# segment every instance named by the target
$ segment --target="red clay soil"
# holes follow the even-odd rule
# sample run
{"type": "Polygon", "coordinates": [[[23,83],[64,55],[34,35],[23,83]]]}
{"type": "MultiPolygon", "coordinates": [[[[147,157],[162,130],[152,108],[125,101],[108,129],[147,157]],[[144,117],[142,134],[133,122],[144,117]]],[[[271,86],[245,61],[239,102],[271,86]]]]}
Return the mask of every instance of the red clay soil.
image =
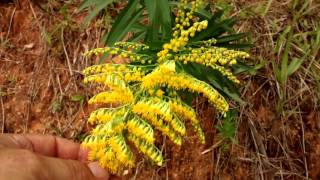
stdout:
{"type": "MultiPolygon", "coordinates": [[[[86,104],[71,100],[73,95],[82,95],[87,98],[88,91],[81,82],[82,77],[78,72],[88,65],[86,60],[82,58],[81,53],[95,45],[94,27],[89,30],[73,29],[72,25],[80,25],[82,16],[77,17],[71,24],[67,32],[64,32],[64,45],[58,40],[49,45],[44,34],[55,27],[53,23],[63,19],[52,7],[54,15],[43,11],[39,7],[27,0],[20,0],[20,8],[12,4],[0,4],[0,113],[0,124],[4,133],[36,133],[57,135],[78,141],[89,130],[85,120],[92,108],[88,108],[86,104]]],[[[186,180],[223,179],[259,179],[262,171],[264,179],[270,179],[283,177],[287,179],[301,179],[306,176],[304,160],[308,163],[309,177],[320,180],[320,140],[319,136],[320,122],[320,113],[307,106],[302,121],[305,126],[303,131],[306,143],[305,153],[301,147],[302,130],[299,121],[290,119],[277,119],[274,112],[274,108],[263,102],[261,92],[251,96],[265,82],[257,77],[247,90],[249,105],[240,110],[246,113],[239,121],[237,129],[237,142],[225,149],[214,127],[217,123],[214,114],[214,110],[205,102],[199,102],[196,106],[205,131],[207,140],[205,145],[201,145],[192,131],[181,147],[177,147],[167,140],[160,138],[158,146],[163,148],[167,161],[165,167],[159,168],[154,166],[145,160],[138,162],[137,168],[124,172],[123,179],[167,179],[186,180]],[[285,135],[287,141],[284,148],[278,144],[285,135]]],[[[264,89],[271,88],[265,85],[264,89]]],[[[100,36],[99,32],[96,36],[100,36]]]]}

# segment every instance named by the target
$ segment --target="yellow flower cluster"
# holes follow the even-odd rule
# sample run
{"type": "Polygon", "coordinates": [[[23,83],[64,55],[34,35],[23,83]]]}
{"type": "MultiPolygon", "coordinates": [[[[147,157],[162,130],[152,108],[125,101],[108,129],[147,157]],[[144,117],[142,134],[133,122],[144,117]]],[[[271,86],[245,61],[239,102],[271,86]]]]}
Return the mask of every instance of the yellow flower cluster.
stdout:
{"type": "Polygon", "coordinates": [[[93,130],[92,129],[91,135],[97,136],[98,135],[114,135],[122,132],[126,127],[126,123],[124,121],[123,117],[115,117],[110,121],[109,121],[106,123],[97,125],[93,130]]]}
{"type": "Polygon", "coordinates": [[[188,0],[182,0],[181,3],[180,9],[178,11],[176,19],[175,18],[176,25],[173,30],[174,30],[174,34],[173,32],[174,37],[178,37],[179,36],[179,32],[183,30],[185,28],[183,27],[188,27],[191,25],[190,21],[192,21],[194,17],[193,14],[198,10],[200,6],[203,2],[202,0],[191,1],[191,10],[188,12],[186,12],[186,8],[189,2],[188,0]]]}
{"type": "Polygon", "coordinates": [[[204,144],[205,144],[205,135],[200,125],[201,124],[192,124],[193,127],[197,134],[199,138],[201,143],[204,144]]]}
{"type": "Polygon", "coordinates": [[[131,119],[127,122],[128,131],[132,134],[133,134],[139,138],[142,139],[146,140],[148,143],[153,144],[154,142],[154,133],[153,129],[146,121],[141,119],[142,118],[135,117],[131,119]]]}
{"type": "Polygon", "coordinates": [[[181,6],[178,12],[176,19],[175,18],[176,24],[174,28],[173,27],[174,32],[173,33],[173,37],[174,37],[170,42],[163,45],[163,50],[157,53],[158,58],[158,62],[162,62],[169,58],[171,54],[170,55],[170,51],[176,53],[184,47],[188,43],[189,39],[189,37],[194,37],[196,32],[198,31],[199,32],[207,28],[208,24],[208,21],[206,20],[200,22],[196,22],[191,25],[190,21],[193,19],[193,14],[200,6],[201,3],[202,5],[202,0],[191,1],[191,8],[190,12],[185,12],[187,6],[189,2],[188,0],[182,0],[181,2],[181,6]],[[189,28],[187,29],[185,31],[185,28],[189,28]]]}
{"type": "Polygon", "coordinates": [[[169,101],[170,109],[175,113],[182,117],[182,118],[186,120],[190,120],[191,123],[198,135],[201,142],[202,143],[204,144],[205,142],[205,137],[203,132],[201,128],[195,112],[194,109],[184,103],[180,100],[171,98],[169,101]]]}
{"type": "Polygon", "coordinates": [[[186,129],[183,122],[182,122],[174,116],[170,109],[170,107],[168,103],[162,100],[153,98],[147,98],[149,99],[142,100],[138,102],[135,104],[133,109],[135,109],[135,107],[143,106],[147,108],[145,108],[145,113],[149,113],[149,115],[156,116],[160,117],[162,119],[167,123],[176,131],[182,135],[185,135],[186,131],[186,129]]]}
{"type": "MultiPolygon", "coordinates": [[[[82,145],[84,148],[97,149],[103,148],[107,146],[108,142],[108,139],[111,137],[107,135],[98,135],[96,136],[90,135],[86,137],[82,143],[82,145]]],[[[94,153],[90,156],[93,158],[95,153],[94,153]]]]}
{"type": "Polygon", "coordinates": [[[131,62],[138,62],[130,65],[118,64],[104,64],[88,67],[83,71],[85,83],[101,83],[104,90],[90,99],[87,104],[101,103],[105,104],[120,105],[115,108],[101,108],[91,113],[88,122],[96,125],[82,145],[90,150],[89,160],[98,160],[101,166],[113,173],[118,172],[124,167],[133,167],[135,158],[126,141],[130,141],[137,149],[148,157],[158,166],[162,166],[164,161],[161,151],[154,145],[155,139],[154,129],[160,131],[176,144],[181,145],[186,132],[185,121],[189,121],[199,137],[200,141],[204,143],[205,137],[194,109],[183,102],[178,94],[179,90],[184,90],[204,95],[219,112],[225,114],[229,109],[229,105],[221,94],[209,84],[194,77],[183,71],[185,66],[181,63],[197,63],[212,68],[236,83],[240,82],[233,74],[229,67],[237,63],[237,59],[249,57],[248,53],[212,46],[218,42],[214,39],[188,42],[191,38],[208,27],[208,20],[201,21],[193,15],[199,8],[204,0],[181,0],[181,5],[177,13],[176,24],[173,29],[174,33],[172,39],[163,45],[163,49],[155,55],[153,51],[144,51],[150,48],[144,44],[128,42],[118,42],[112,47],[99,48],[86,52],[85,56],[98,55],[108,53],[112,57],[117,56],[131,62]],[[156,63],[151,65],[135,65],[133,64],[156,63]]]}
{"type": "Polygon", "coordinates": [[[89,158],[88,159],[92,161],[99,160],[99,163],[102,168],[108,169],[111,173],[115,173],[120,169],[122,164],[121,163],[117,158],[116,156],[116,152],[110,147],[106,147],[108,148],[100,148],[96,150],[91,150],[89,154],[89,158]]]}
{"type": "MultiPolygon", "coordinates": [[[[140,62],[144,64],[145,63],[151,63],[153,58],[150,56],[146,54],[140,54],[134,51],[134,49],[129,49],[125,50],[121,48],[117,47],[105,47],[101,48],[97,48],[86,52],[84,55],[85,56],[89,57],[93,55],[101,55],[107,53],[111,55],[117,56],[121,58],[128,58],[133,62],[140,62]]],[[[133,47],[133,46],[134,45],[130,46],[133,47]]],[[[143,49],[145,49],[144,47],[143,49]]]]}
{"type": "Polygon", "coordinates": [[[205,41],[202,41],[200,42],[203,46],[207,47],[211,47],[211,46],[216,44],[217,42],[217,40],[213,38],[205,41]]]}
{"type": "Polygon", "coordinates": [[[114,118],[112,117],[119,116],[123,116],[125,113],[125,108],[111,108],[113,109],[107,108],[101,108],[96,110],[91,113],[88,119],[88,123],[92,124],[103,124],[108,122],[114,118]]]}
{"type": "Polygon", "coordinates": [[[229,108],[228,104],[222,95],[216,90],[212,87],[206,83],[195,78],[187,74],[183,73],[176,73],[172,67],[175,63],[171,61],[166,64],[162,64],[156,69],[152,72],[145,76],[142,81],[142,87],[146,89],[151,89],[158,86],[166,86],[173,89],[178,90],[186,90],[197,93],[202,94],[207,97],[210,103],[215,106],[217,110],[223,113],[227,112],[229,108]]]}
{"type": "Polygon", "coordinates": [[[100,65],[95,65],[88,67],[81,72],[86,76],[93,74],[105,73],[109,73],[118,72],[117,68],[118,67],[112,64],[104,64],[100,65]]]}
{"type": "Polygon", "coordinates": [[[91,135],[86,138],[82,144],[82,146],[83,146],[90,149],[88,159],[91,161],[99,160],[99,165],[103,168],[109,169],[112,173],[116,173],[119,169],[119,168],[123,166],[132,167],[134,166],[134,157],[129,147],[126,143],[124,137],[121,135],[117,134],[117,135],[110,136],[102,135],[91,135]]]}
{"type": "Polygon", "coordinates": [[[114,45],[114,46],[122,49],[137,50],[145,50],[149,49],[149,46],[146,45],[141,43],[125,42],[116,42],[114,45]]]}
{"type": "Polygon", "coordinates": [[[88,75],[104,73],[121,73],[133,71],[140,71],[143,69],[133,66],[135,67],[129,66],[131,65],[119,64],[113,64],[109,63],[107,64],[103,64],[95,65],[88,67],[82,71],[83,74],[87,76],[88,75]]]}
{"type": "Polygon", "coordinates": [[[234,76],[230,69],[227,69],[222,66],[216,65],[210,65],[211,68],[216,70],[218,71],[224,76],[231,81],[237,84],[241,83],[240,82],[237,78],[238,77],[234,76]]]}
{"type": "Polygon", "coordinates": [[[125,91],[129,91],[129,89],[127,86],[125,81],[120,77],[116,74],[96,74],[98,75],[93,75],[87,76],[85,77],[83,82],[86,84],[90,82],[101,84],[103,84],[113,90],[125,91]]]}
{"type": "Polygon", "coordinates": [[[120,50],[120,48],[106,47],[102,47],[104,48],[96,48],[86,52],[83,54],[84,56],[89,57],[94,55],[98,56],[96,55],[100,55],[108,52],[109,53],[112,55],[118,54],[120,50]]]}
{"type": "Polygon", "coordinates": [[[225,48],[218,47],[206,48],[203,47],[199,48],[192,48],[191,53],[189,54],[183,54],[174,56],[174,59],[180,61],[184,62],[185,64],[189,62],[193,62],[209,66],[212,65],[219,63],[221,65],[233,65],[237,63],[237,59],[243,59],[249,57],[249,54],[245,52],[233,50],[229,50],[225,48]]]}
{"type": "MultiPolygon", "coordinates": [[[[176,53],[188,43],[189,39],[189,37],[194,37],[196,32],[198,31],[199,32],[207,28],[208,24],[208,22],[209,21],[205,20],[200,22],[195,22],[189,29],[185,30],[181,30],[181,34],[179,37],[173,38],[170,42],[163,45],[163,50],[157,53],[158,58],[158,62],[162,62],[166,60],[170,54],[171,49],[174,53],[176,53]]],[[[178,23],[177,26],[180,26],[178,23]]]]}
{"type": "Polygon", "coordinates": [[[142,70],[142,68],[135,67],[131,69],[127,68],[123,65],[116,67],[117,66],[105,65],[103,66],[101,65],[97,66],[93,66],[89,69],[88,67],[84,73],[88,74],[87,75],[84,80],[85,83],[92,82],[101,83],[105,83],[110,74],[113,74],[113,76],[117,76],[118,78],[122,79],[127,82],[137,82],[141,81],[143,76],[145,76],[145,71],[142,70]],[[90,75],[88,75],[93,73],[97,73],[96,74],[90,75]]]}
{"type": "Polygon", "coordinates": [[[118,103],[125,104],[130,103],[132,102],[134,98],[132,93],[131,92],[123,91],[105,91],[107,92],[102,92],[92,97],[88,102],[88,104],[93,104],[102,103],[100,104],[118,103]]]}
{"type": "Polygon", "coordinates": [[[112,137],[108,140],[110,147],[115,151],[117,160],[118,160],[123,164],[126,166],[133,167],[134,165],[134,158],[133,154],[130,149],[128,145],[127,145],[123,136],[121,135],[117,135],[112,137]]]}
{"type": "Polygon", "coordinates": [[[158,103],[155,105],[153,101],[149,100],[143,100],[145,101],[140,101],[136,103],[133,107],[132,111],[136,114],[140,116],[150,122],[155,128],[163,133],[163,134],[168,136],[175,144],[180,145],[182,144],[182,138],[179,134],[175,133],[177,132],[181,134],[184,135],[186,130],[184,124],[170,113],[170,109],[165,107],[162,107],[164,103],[162,104],[158,103]]]}
{"type": "Polygon", "coordinates": [[[184,118],[182,119],[187,119],[191,121],[192,123],[199,124],[199,120],[197,119],[195,111],[189,106],[185,104],[180,100],[171,98],[169,101],[170,109],[174,112],[178,114],[180,116],[184,118]]]}
{"type": "Polygon", "coordinates": [[[146,141],[135,136],[131,134],[130,134],[126,137],[128,137],[128,140],[132,142],[140,151],[146,155],[154,162],[159,166],[162,166],[163,164],[163,159],[161,151],[155,146],[154,145],[149,143],[146,141]]]}

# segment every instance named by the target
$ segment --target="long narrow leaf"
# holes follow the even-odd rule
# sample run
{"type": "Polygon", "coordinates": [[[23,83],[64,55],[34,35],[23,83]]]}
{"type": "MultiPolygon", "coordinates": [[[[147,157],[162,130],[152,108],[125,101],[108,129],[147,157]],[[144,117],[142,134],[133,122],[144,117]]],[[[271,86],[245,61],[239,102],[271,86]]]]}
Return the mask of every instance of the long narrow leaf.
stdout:
{"type": "Polygon", "coordinates": [[[283,86],[286,83],[288,75],[288,67],[289,51],[292,44],[293,31],[292,28],[288,35],[288,37],[283,54],[281,59],[281,63],[280,67],[281,67],[280,73],[280,77],[279,81],[283,86]]]}
{"type": "Polygon", "coordinates": [[[141,8],[137,10],[137,7],[139,3],[139,1],[135,0],[131,0],[127,6],[120,14],[113,25],[113,26],[109,34],[103,38],[103,40],[108,46],[112,45],[116,42],[121,40],[130,30],[131,27],[135,24],[142,14],[143,10],[143,8],[141,8]]]}
{"type": "Polygon", "coordinates": [[[171,13],[169,4],[168,0],[158,0],[156,1],[144,1],[148,12],[149,18],[149,23],[150,25],[148,29],[148,33],[147,41],[150,42],[161,39],[169,39],[171,36],[171,28],[172,30],[171,23],[171,13]]]}
{"type": "Polygon", "coordinates": [[[249,35],[247,34],[249,33],[240,33],[236,34],[228,35],[217,38],[217,43],[223,43],[235,41],[239,40],[249,35]]]}

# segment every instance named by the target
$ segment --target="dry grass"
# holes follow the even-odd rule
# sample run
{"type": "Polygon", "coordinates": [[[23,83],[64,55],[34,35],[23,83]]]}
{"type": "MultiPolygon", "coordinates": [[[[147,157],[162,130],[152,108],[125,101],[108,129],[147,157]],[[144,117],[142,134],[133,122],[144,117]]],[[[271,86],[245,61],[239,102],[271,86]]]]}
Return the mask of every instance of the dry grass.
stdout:
{"type": "Polygon", "coordinates": [[[310,117],[310,114],[319,114],[319,99],[317,85],[319,81],[316,76],[320,72],[319,65],[319,43],[316,39],[320,37],[319,24],[320,13],[316,9],[320,6],[319,2],[313,1],[299,1],[300,4],[293,8],[295,1],[270,1],[263,1],[245,2],[235,1],[235,14],[240,15],[243,19],[242,23],[239,25],[239,29],[251,32],[255,48],[252,49],[253,59],[265,65],[256,75],[243,79],[246,84],[242,97],[249,103],[240,108],[239,126],[238,131],[245,134],[244,136],[237,136],[239,143],[245,147],[246,151],[246,157],[252,164],[252,176],[256,179],[268,179],[272,178],[287,179],[302,179],[317,178],[319,174],[318,170],[313,167],[315,162],[320,154],[315,155],[312,151],[318,151],[314,146],[319,140],[315,132],[320,127],[310,127],[310,124],[316,123],[320,120],[316,117],[310,117]],[[292,26],[293,38],[288,56],[289,63],[295,58],[299,58],[303,63],[301,67],[293,74],[286,79],[285,83],[281,83],[277,78],[276,68],[281,68],[281,63],[283,59],[285,46],[288,40],[279,38],[288,26],[292,26]],[[301,8],[306,5],[304,9],[301,8]]]}

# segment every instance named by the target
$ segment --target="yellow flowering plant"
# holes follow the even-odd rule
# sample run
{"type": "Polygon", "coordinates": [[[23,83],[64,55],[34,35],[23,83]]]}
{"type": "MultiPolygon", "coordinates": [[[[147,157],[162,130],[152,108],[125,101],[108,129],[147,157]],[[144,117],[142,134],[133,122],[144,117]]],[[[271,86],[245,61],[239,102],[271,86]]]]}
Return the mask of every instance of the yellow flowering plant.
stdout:
{"type": "Polygon", "coordinates": [[[202,95],[207,98],[209,103],[223,116],[229,111],[229,104],[224,96],[233,94],[230,88],[240,83],[234,73],[235,69],[241,60],[249,57],[248,53],[234,49],[238,44],[238,48],[246,44],[233,43],[242,38],[243,34],[226,35],[226,31],[230,30],[234,23],[232,19],[220,21],[221,11],[212,16],[204,13],[203,8],[205,4],[202,0],[181,0],[176,8],[172,7],[172,15],[175,22],[171,30],[164,31],[165,25],[151,32],[150,29],[154,28],[156,23],[152,22],[148,26],[144,40],[139,42],[132,41],[128,42],[117,42],[110,46],[91,50],[84,54],[88,56],[108,54],[111,58],[119,57],[128,63],[119,63],[113,62],[90,66],[83,70],[84,82],[98,84],[101,92],[93,96],[87,103],[92,104],[98,104],[103,107],[91,112],[88,122],[96,126],[81,144],[90,150],[89,159],[93,161],[98,160],[101,166],[114,173],[118,172],[127,167],[132,168],[135,164],[135,154],[132,148],[134,147],[155,164],[161,167],[164,163],[162,152],[155,146],[155,131],[160,132],[178,146],[182,144],[187,131],[186,124],[190,124],[198,136],[201,143],[205,143],[205,136],[196,113],[192,106],[182,98],[181,93],[186,92],[202,95]],[[171,32],[169,38],[161,34],[171,32]]]}

